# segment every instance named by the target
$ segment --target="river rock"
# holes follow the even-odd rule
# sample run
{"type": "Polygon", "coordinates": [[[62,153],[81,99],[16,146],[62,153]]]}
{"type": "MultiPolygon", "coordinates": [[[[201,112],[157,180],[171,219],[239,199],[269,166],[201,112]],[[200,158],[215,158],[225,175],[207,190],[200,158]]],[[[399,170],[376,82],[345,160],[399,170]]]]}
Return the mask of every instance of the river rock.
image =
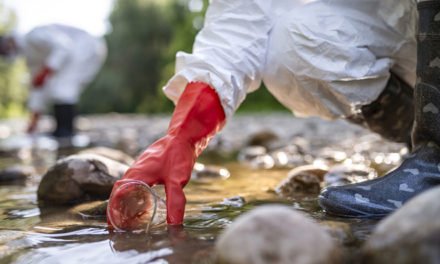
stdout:
{"type": "Polygon", "coordinates": [[[405,264],[420,263],[429,264],[440,263],[440,194],[440,187],[436,187],[412,199],[401,208],[379,223],[370,237],[367,241],[362,249],[364,263],[379,264],[385,263],[396,264],[405,264]]]}
{"type": "Polygon", "coordinates": [[[276,192],[286,197],[291,197],[300,194],[318,194],[321,189],[321,183],[323,180],[324,175],[328,172],[328,168],[324,166],[309,165],[305,165],[294,169],[289,172],[287,178],[282,181],[276,188],[276,192]]]}
{"type": "Polygon", "coordinates": [[[267,150],[265,147],[259,146],[249,146],[249,147],[242,148],[238,154],[238,161],[245,163],[249,162],[256,158],[267,154],[267,150]]]}
{"type": "Polygon", "coordinates": [[[233,197],[225,198],[220,204],[222,205],[239,208],[239,207],[243,207],[246,203],[246,201],[244,197],[240,196],[235,196],[233,197]]]}
{"type": "Polygon", "coordinates": [[[76,206],[70,210],[72,213],[80,215],[83,219],[102,219],[106,217],[106,213],[108,202],[109,201],[96,201],[88,203],[87,203],[76,206]]]}
{"type": "Polygon", "coordinates": [[[309,164],[313,161],[313,157],[309,155],[305,155],[297,153],[293,153],[288,151],[285,150],[287,149],[280,149],[274,151],[268,154],[273,158],[274,162],[274,167],[282,169],[287,168],[293,168],[307,164],[309,164]]]}
{"type": "Polygon", "coordinates": [[[211,165],[207,165],[200,163],[195,163],[195,164],[192,171],[191,178],[193,180],[200,181],[218,179],[226,179],[230,177],[230,172],[225,168],[219,166],[211,165]]]}
{"type": "Polygon", "coordinates": [[[272,156],[267,153],[267,149],[265,147],[259,146],[251,146],[243,149],[239,152],[238,157],[238,161],[252,168],[257,169],[270,169],[274,167],[275,166],[275,162],[272,156]]]}
{"type": "Polygon", "coordinates": [[[114,183],[126,172],[128,166],[118,162],[98,155],[88,154],[81,154],[67,157],[58,161],[43,177],[38,189],[38,199],[53,204],[69,204],[91,199],[108,199],[114,183]]]}
{"type": "Polygon", "coordinates": [[[274,132],[267,130],[265,130],[251,135],[247,143],[248,146],[262,146],[266,148],[266,149],[270,149],[273,144],[277,141],[279,141],[279,137],[274,132]]]}
{"type": "Polygon", "coordinates": [[[339,186],[354,183],[356,183],[375,178],[377,175],[376,171],[370,167],[363,164],[354,164],[348,163],[346,164],[342,164],[331,167],[329,171],[324,175],[324,182],[325,186],[339,186]]]}
{"type": "Polygon", "coordinates": [[[134,163],[134,159],[130,156],[122,151],[105,147],[93,147],[95,148],[90,148],[82,151],[77,154],[93,154],[105,157],[119,162],[130,166],[130,165],[134,163]]]}
{"type": "Polygon", "coordinates": [[[31,176],[35,174],[36,172],[34,168],[29,166],[17,166],[19,165],[15,166],[8,167],[2,170],[0,170],[0,183],[23,182],[31,176]]]}
{"type": "Polygon", "coordinates": [[[236,219],[220,236],[216,244],[216,254],[219,262],[233,264],[264,264],[268,263],[279,264],[289,264],[293,263],[304,264],[339,263],[339,251],[335,243],[325,230],[318,224],[301,213],[286,206],[276,205],[264,205],[244,214],[236,219]]]}
{"type": "Polygon", "coordinates": [[[333,238],[341,244],[348,244],[348,243],[353,241],[354,239],[352,235],[352,231],[350,225],[347,223],[335,221],[326,220],[319,223],[327,230],[327,231],[330,235],[333,238]]]}

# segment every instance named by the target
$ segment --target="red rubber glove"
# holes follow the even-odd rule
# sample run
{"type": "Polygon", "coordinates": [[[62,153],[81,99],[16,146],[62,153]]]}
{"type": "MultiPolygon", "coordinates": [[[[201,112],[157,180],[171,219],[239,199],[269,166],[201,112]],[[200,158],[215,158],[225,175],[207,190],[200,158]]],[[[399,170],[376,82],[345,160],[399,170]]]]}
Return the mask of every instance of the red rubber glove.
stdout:
{"type": "Polygon", "coordinates": [[[46,66],[44,66],[41,70],[41,71],[37,73],[34,77],[32,81],[32,84],[34,88],[40,88],[45,82],[49,75],[50,76],[53,72],[53,70],[46,66]]]}
{"type": "MultiPolygon", "coordinates": [[[[214,89],[208,85],[203,83],[190,83],[186,87],[177,104],[174,112],[166,135],[151,145],[136,161],[126,173],[121,180],[116,183],[113,190],[124,180],[131,179],[143,181],[150,186],[161,184],[165,185],[167,212],[167,223],[171,225],[181,225],[183,222],[186,200],[183,190],[184,186],[188,183],[195,161],[198,156],[207,145],[209,141],[223,126],[225,122],[225,115],[218,96],[214,89]]],[[[137,220],[131,215],[121,216],[124,221],[124,226],[129,228],[136,225],[137,220]]],[[[118,200],[113,204],[124,204],[118,202],[125,198],[120,195],[114,198],[118,200]]]]}

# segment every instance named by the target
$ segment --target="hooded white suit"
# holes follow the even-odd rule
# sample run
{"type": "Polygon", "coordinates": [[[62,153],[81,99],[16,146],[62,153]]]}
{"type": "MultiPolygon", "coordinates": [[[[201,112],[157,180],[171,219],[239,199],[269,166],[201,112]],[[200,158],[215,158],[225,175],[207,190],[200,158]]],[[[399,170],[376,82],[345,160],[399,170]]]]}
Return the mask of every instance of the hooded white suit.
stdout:
{"type": "Polygon", "coordinates": [[[32,78],[45,66],[55,71],[47,79],[42,87],[38,89],[31,89],[29,100],[29,107],[32,112],[41,112],[45,110],[49,102],[64,104],[73,104],[77,103],[82,90],[95,76],[101,67],[106,57],[107,50],[104,41],[93,36],[82,30],[68,26],[55,24],[51,24],[35,28],[24,36],[16,38],[19,50],[25,56],[32,78]]]}
{"type": "Polygon", "coordinates": [[[176,73],[164,88],[166,95],[176,103],[188,81],[203,81],[214,87],[218,93],[227,116],[231,116],[245,98],[247,93],[257,89],[263,80],[269,90],[279,101],[298,115],[305,116],[315,115],[330,119],[349,116],[357,113],[360,106],[368,104],[376,99],[386,86],[391,70],[413,87],[416,76],[416,29],[417,13],[415,0],[216,0],[212,0],[208,9],[204,26],[197,36],[192,54],[180,52],[177,54],[176,73]]]}

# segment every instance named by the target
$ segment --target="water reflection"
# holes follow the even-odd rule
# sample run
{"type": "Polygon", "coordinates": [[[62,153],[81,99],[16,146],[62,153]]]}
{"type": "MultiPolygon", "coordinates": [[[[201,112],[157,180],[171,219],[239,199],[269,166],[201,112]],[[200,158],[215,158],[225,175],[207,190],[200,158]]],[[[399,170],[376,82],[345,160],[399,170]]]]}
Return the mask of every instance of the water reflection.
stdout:
{"type": "Polygon", "coordinates": [[[322,212],[317,203],[316,196],[305,195],[288,199],[280,197],[272,190],[287,174],[287,169],[257,170],[233,162],[225,164],[231,175],[228,180],[207,178],[202,181],[195,181],[189,184],[185,190],[188,202],[184,229],[174,229],[163,226],[152,229],[149,234],[115,233],[108,233],[105,218],[99,216],[100,212],[89,212],[86,218],[79,207],[52,207],[38,206],[36,199],[36,181],[22,186],[0,186],[0,262],[11,263],[140,263],[213,263],[213,249],[216,238],[222,230],[241,214],[259,205],[270,203],[280,203],[289,205],[308,214],[319,221],[333,221],[345,223],[351,227],[351,237],[344,240],[347,250],[356,249],[370,232],[374,222],[359,220],[348,220],[329,217],[322,212]]]}

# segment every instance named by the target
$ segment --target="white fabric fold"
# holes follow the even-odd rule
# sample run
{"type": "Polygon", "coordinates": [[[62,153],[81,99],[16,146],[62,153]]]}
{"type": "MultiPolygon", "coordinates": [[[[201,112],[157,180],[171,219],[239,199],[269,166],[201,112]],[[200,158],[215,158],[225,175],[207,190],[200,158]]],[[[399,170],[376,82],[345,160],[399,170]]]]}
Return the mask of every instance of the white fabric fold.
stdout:
{"type": "Polygon", "coordinates": [[[315,115],[331,119],[355,114],[359,106],[372,102],[383,91],[392,70],[410,85],[415,83],[416,54],[415,25],[417,17],[415,0],[358,0],[354,1],[338,0],[242,0],[238,1],[222,0],[212,0],[208,9],[204,26],[197,36],[191,54],[179,52],[176,57],[176,72],[163,89],[165,93],[172,101],[176,102],[188,82],[201,81],[211,85],[219,95],[227,117],[231,117],[249,92],[256,90],[263,80],[269,90],[279,101],[298,115],[307,116],[315,115]]]}

